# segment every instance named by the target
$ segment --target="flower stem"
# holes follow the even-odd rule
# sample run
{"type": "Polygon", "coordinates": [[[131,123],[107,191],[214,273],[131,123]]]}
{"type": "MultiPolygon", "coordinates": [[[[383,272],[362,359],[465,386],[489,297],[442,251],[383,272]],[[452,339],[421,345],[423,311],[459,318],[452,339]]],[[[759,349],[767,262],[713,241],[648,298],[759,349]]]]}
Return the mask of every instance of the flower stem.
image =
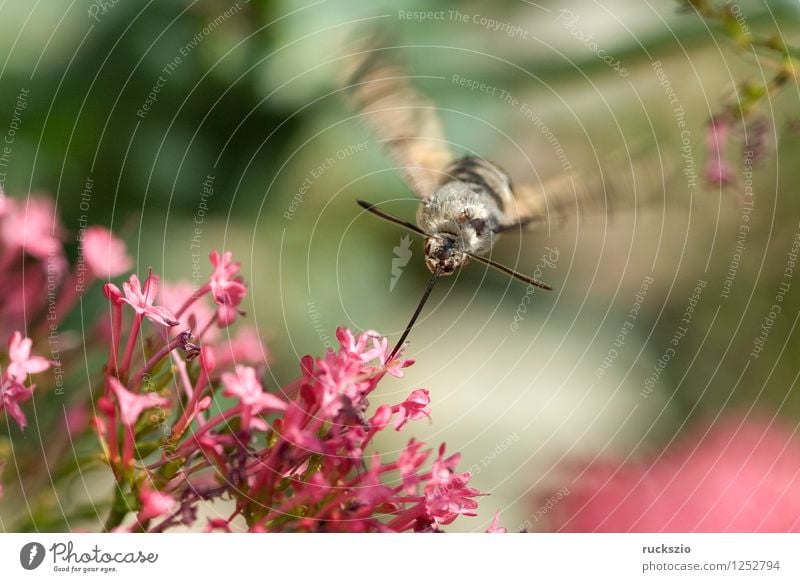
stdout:
{"type": "Polygon", "coordinates": [[[126,377],[131,363],[134,346],[138,337],[143,315],[136,313],[133,320],[128,338],[120,372],[121,379],[126,377]]]}

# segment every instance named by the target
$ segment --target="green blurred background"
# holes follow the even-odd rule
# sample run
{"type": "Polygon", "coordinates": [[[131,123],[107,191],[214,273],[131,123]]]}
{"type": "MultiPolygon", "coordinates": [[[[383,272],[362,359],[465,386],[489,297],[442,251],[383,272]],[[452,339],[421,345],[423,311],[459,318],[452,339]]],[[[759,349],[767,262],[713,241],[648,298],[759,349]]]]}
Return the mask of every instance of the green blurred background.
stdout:
{"type": "MultiPolygon", "coordinates": [[[[532,273],[548,248],[558,249],[558,263],[541,274],[557,291],[535,293],[516,329],[511,329],[526,287],[473,264],[440,284],[412,336],[408,353],[418,361],[403,379],[383,381],[374,403],[401,401],[412,388],[427,387],[432,393],[432,423],[418,422],[376,443],[377,450],[391,455],[412,435],[463,452],[462,467],[474,469],[474,486],[493,495],[482,499],[480,518],[457,520],[452,531],[483,530],[497,508],[505,525],[513,530],[532,517],[531,491],[559,481],[559,461],[607,455],[642,455],[665,446],[693,424],[732,410],[779,414],[794,427],[798,419],[796,331],[800,290],[793,287],[758,359],[748,355],[774,300],[800,220],[796,192],[800,139],[785,128],[798,113],[798,88],[790,86],[762,111],[772,128],[767,157],[756,169],[751,227],[728,299],[720,296],[734,254],[741,214],[734,189],[689,188],[682,172],[681,131],[652,63],[659,61],[685,112],[695,172],[702,174],[706,122],[743,77],[761,78],[757,65],[732,49],[729,39],[671,1],[605,0],[601,2],[283,1],[179,0],[99,2],[51,0],[0,4],[0,128],[11,118],[18,93],[30,91],[4,186],[12,197],[45,190],[57,198],[58,212],[75,239],[86,180],[93,182],[88,222],[108,226],[126,240],[141,275],[151,266],[166,279],[192,279],[198,259],[204,276],[211,248],[232,250],[242,260],[250,291],[246,310],[274,354],[267,386],[273,390],[297,376],[299,356],[323,354],[339,324],[399,336],[428,277],[419,240],[412,241],[412,258],[390,291],[393,251],[406,233],[361,212],[354,200],[391,201],[387,208],[411,219],[416,209],[413,196],[371,135],[352,116],[340,94],[342,57],[357,23],[368,20],[391,28],[423,89],[435,99],[454,149],[495,159],[519,182],[536,182],[564,171],[541,122],[553,132],[573,168],[592,174],[627,170],[604,162],[627,148],[673,161],[679,169],[652,203],[630,212],[578,220],[550,232],[507,236],[496,246],[494,258],[532,273]],[[643,395],[645,382],[670,342],[699,279],[707,282],[688,331],[650,393],[643,395]],[[634,326],[603,375],[597,371],[612,348],[645,277],[653,277],[634,326]],[[531,108],[540,125],[501,98],[453,83],[453,74],[505,90],[531,108]],[[630,73],[621,77],[572,33],[588,35],[630,73]],[[421,22],[400,12],[444,10],[444,18],[421,22]],[[516,35],[492,30],[481,17],[520,28],[516,35]],[[214,193],[202,207],[203,182],[211,180],[214,193]],[[564,26],[563,8],[580,18],[572,28],[564,26]],[[150,91],[160,90],[145,112],[150,91]]],[[[798,38],[798,3],[790,1],[740,2],[750,28],[798,38]]],[[[102,308],[99,291],[83,307],[86,321],[102,308]]]]}

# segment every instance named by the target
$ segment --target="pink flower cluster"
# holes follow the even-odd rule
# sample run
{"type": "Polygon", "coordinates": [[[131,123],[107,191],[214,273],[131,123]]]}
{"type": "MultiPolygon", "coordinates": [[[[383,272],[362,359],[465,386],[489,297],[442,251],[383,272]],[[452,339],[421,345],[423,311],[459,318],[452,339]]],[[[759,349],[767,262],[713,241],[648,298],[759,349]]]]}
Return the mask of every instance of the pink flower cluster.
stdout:
{"type": "MultiPolygon", "coordinates": [[[[107,229],[97,226],[87,228],[82,237],[78,262],[70,273],[64,249],[65,231],[59,221],[52,201],[44,195],[33,195],[25,200],[8,198],[0,188],[0,278],[3,282],[3,292],[0,296],[0,336],[8,337],[8,363],[0,376],[0,407],[24,430],[28,420],[19,404],[31,398],[36,385],[29,382],[28,375],[41,373],[62,363],[31,354],[34,341],[55,344],[59,324],[93,280],[114,276],[129,269],[132,263],[126,252],[124,243],[114,238],[107,229]],[[32,331],[23,334],[25,327],[32,331]]],[[[49,347],[47,352],[59,354],[58,346],[49,347]]]]}
{"type": "MultiPolygon", "coordinates": [[[[249,531],[326,531],[359,532],[437,531],[461,515],[474,515],[480,493],[468,486],[469,474],[456,472],[459,455],[446,455],[443,444],[426,468],[432,451],[413,438],[394,461],[366,451],[377,433],[392,425],[399,431],[407,422],[427,417],[430,413],[428,391],[418,389],[396,406],[381,405],[369,416],[367,397],[387,373],[399,376],[410,361],[386,363],[387,342],[371,331],[356,335],[341,327],[336,333],[341,348],[317,359],[307,356],[300,361],[300,376],[279,394],[266,391],[254,367],[241,363],[221,372],[215,346],[204,345],[187,375],[198,379],[187,387],[183,410],[160,445],[161,457],[146,465],[134,466],[134,456],[125,443],[111,461],[118,476],[129,472],[130,486],[137,491],[140,504],[132,530],[162,531],[176,525],[189,525],[195,522],[198,502],[224,498],[235,499],[235,508],[227,518],[215,518],[206,525],[207,531],[230,531],[238,517],[249,531]],[[219,391],[233,402],[209,418],[202,417],[219,391]]],[[[136,424],[145,410],[169,405],[169,401],[150,393],[132,393],[110,376],[117,406],[106,406],[107,418],[97,420],[100,435],[110,435],[114,415],[121,416],[129,442],[142,442],[155,427],[154,421],[136,424]]],[[[107,447],[116,451],[116,442],[107,447]]]]}
{"type": "MultiPolygon", "coordinates": [[[[713,117],[708,121],[705,140],[706,160],[704,171],[704,178],[707,184],[717,187],[728,187],[736,185],[737,181],[735,174],[730,165],[729,150],[734,141],[741,141],[741,164],[744,169],[751,169],[764,160],[767,156],[767,145],[770,135],[769,125],[762,117],[743,121],[742,126],[742,134],[738,140],[734,139],[733,124],[732,117],[728,114],[720,114],[713,117]]],[[[740,192],[740,203],[744,200],[740,192]]]]}
{"type": "Polygon", "coordinates": [[[734,180],[727,157],[728,137],[730,130],[730,120],[725,116],[721,115],[711,119],[708,123],[706,138],[706,153],[707,157],[704,176],[706,181],[711,185],[723,187],[733,184],[734,180]]]}
{"type": "MultiPolygon", "coordinates": [[[[553,530],[570,532],[800,532],[800,472],[798,468],[800,445],[796,432],[773,421],[732,417],[688,436],[684,441],[653,458],[636,462],[606,460],[575,468],[576,481],[568,485],[570,493],[558,502],[548,514],[553,530]]],[[[549,496],[544,491],[536,506],[549,496]]]]}
{"type": "MultiPolygon", "coordinates": [[[[79,236],[80,255],[71,272],[63,250],[65,235],[49,199],[39,197],[23,202],[0,197],[0,232],[4,244],[0,270],[8,289],[17,289],[22,296],[0,298],[0,323],[22,327],[26,322],[34,329],[30,339],[18,331],[11,332],[7,363],[0,374],[1,408],[24,429],[27,421],[20,405],[33,394],[29,376],[53,367],[70,371],[70,355],[51,361],[32,353],[36,341],[46,341],[93,281],[101,281],[108,304],[97,335],[107,341],[82,349],[107,348],[107,358],[94,402],[68,410],[66,430],[77,439],[87,424],[87,409],[95,412],[88,424],[96,436],[102,458],[114,475],[117,485],[105,529],[116,531],[160,531],[196,523],[199,506],[216,500],[235,501],[231,514],[205,523],[205,531],[334,531],[361,532],[438,531],[461,515],[474,516],[479,492],[469,486],[470,474],[456,471],[459,455],[446,455],[444,444],[435,452],[413,438],[394,459],[384,458],[374,450],[375,435],[390,426],[399,431],[410,422],[430,417],[429,391],[419,388],[395,406],[382,405],[370,412],[368,397],[387,374],[399,378],[412,361],[389,357],[388,341],[374,332],[355,334],[341,327],[336,334],[341,347],[315,359],[308,355],[300,361],[299,377],[288,385],[267,390],[262,382],[269,355],[255,330],[240,321],[247,288],[231,252],[211,252],[209,279],[197,289],[187,283],[165,283],[152,271],[143,280],[131,273],[119,286],[109,279],[128,273],[133,264],[123,243],[102,227],[89,227],[79,236]]],[[[502,531],[495,519],[489,531],[502,531]]]]}

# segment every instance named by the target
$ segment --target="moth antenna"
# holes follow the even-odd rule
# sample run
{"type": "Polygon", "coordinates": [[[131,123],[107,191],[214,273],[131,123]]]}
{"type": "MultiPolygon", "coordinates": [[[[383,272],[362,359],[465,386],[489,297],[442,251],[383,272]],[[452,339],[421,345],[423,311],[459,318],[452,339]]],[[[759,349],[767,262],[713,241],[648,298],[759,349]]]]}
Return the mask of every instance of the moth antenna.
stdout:
{"type": "Polygon", "coordinates": [[[523,282],[545,290],[552,291],[553,287],[548,284],[531,277],[518,272],[513,269],[485,257],[462,251],[471,258],[486,265],[506,274],[523,282]]]}
{"type": "Polygon", "coordinates": [[[403,227],[419,235],[427,237],[427,236],[431,236],[417,226],[409,222],[403,220],[380,209],[374,205],[360,199],[356,201],[361,207],[370,212],[383,219],[403,227]]]}
{"type": "Polygon", "coordinates": [[[436,282],[441,274],[444,265],[440,263],[437,266],[431,278],[428,283],[417,307],[402,335],[390,354],[387,360],[387,362],[392,360],[403,344],[408,336],[422,310],[430,295],[436,282]]]}

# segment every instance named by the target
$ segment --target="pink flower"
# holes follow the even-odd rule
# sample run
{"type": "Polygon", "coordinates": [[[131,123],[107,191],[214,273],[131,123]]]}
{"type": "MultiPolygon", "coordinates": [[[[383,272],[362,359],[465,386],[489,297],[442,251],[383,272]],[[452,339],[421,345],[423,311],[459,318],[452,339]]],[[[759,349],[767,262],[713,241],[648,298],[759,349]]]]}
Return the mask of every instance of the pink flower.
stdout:
{"type": "Polygon", "coordinates": [[[242,423],[242,430],[248,430],[252,415],[267,411],[278,411],[285,410],[288,406],[286,402],[275,395],[265,392],[256,375],[255,369],[245,366],[236,366],[235,373],[223,373],[222,382],[225,387],[224,392],[225,396],[238,397],[243,409],[241,413],[242,423]]]}
{"type": "MultiPolygon", "coordinates": [[[[800,443],[794,431],[771,421],[729,418],[705,430],[699,430],[656,456],[636,462],[623,463],[610,459],[576,467],[577,482],[569,485],[570,493],[558,502],[549,513],[553,530],[577,532],[800,532],[800,443]]],[[[534,504],[541,507],[541,499],[553,497],[547,491],[534,504]]]]}
{"type": "Polygon", "coordinates": [[[425,389],[417,389],[411,393],[407,399],[402,403],[393,407],[393,411],[398,415],[395,421],[395,430],[398,431],[409,421],[417,420],[430,416],[430,409],[429,404],[430,402],[429,391],[425,389]]]}
{"type": "Polygon", "coordinates": [[[0,379],[0,392],[2,392],[2,399],[0,403],[0,409],[5,409],[10,416],[15,420],[22,430],[27,426],[27,420],[19,404],[30,399],[35,385],[25,386],[29,374],[34,374],[42,372],[50,368],[50,362],[43,357],[31,355],[32,343],[31,338],[23,338],[20,332],[15,331],[10,338],[8,344],[9,357],[10,361],[5,372],[0,379]]]}
{"type": "Polygon", "coordinates": [[[155,323],[171,327],[179,324],[174,315],[167,309],[163,307],[152,305],[157,293],[159,277],[151,273],[147,278],[143,289],[136,274],[132,274],[128,282],[123,283],[123,288],[125,297],[122,301],[132,306],[138,315],[143,315],[155,323]]]}
{"type": "Polygon", "coordinates": [[[13,249],[21,249],[28,254],[37,258],[42,261],[56,261],[59,269],[63,268],[66,264],[63,258],[62,242],[64,234],[56,213],[55,207],[51,199],[44,197],[30,197],[25,201],[6,199],[5,203],[7,215],[0,228],[3,240],[7,246],[13,249]]]}
{"type": "Polygon", "coordinates": [[[117,378],[109,376],[108,381],[112,390],[116,396],[122,424],[129,428],[133,427],[144,410],[157,407],[167,408],[171,406],[170,400],[155,393],[150,393],[136,394],[129,391],[121,384],[117,378]]]}
{"type": "Polygon", "coordinates": [[[50,368],[50,362],[43,357],[31,355],[32,343],[31,338],[23,338],[20,332],[14,331],[8,342],[8,349],[10,361],[0,380],[0,392],[2,392],[2,399],[0,399],[0,409],[5,409],[10,416],[15,420],[22,430],[27,426],[26,418],[19,404],[30,398],[35,385],[25,386],[29,374],[34,374],[42,372],[50,368]]]}
{"type": "Polygon", "coordinates": [[[368,423],[371,429],[377,431],[383,430],[389,423],[393,415],[392,408],[386,405],[380,405],[373,416],[368,423]]]}
{"type": "MultiPolygon", "coordinates": [[[[414,359],[407,359],[403,360],[398,357],[402,349],[398,353],[392,360],[387,362],[389,354],[388,339],[384,338],[372,337],[373,348],[361,355],[364,361],[369,361],[373,359],[377,359],[382,367],[391,375],[401,379],[404,375],[403,369],[414,364],[414,359]]],[[[366,332],[370,334],[375,332],[366,332]]]]}
{"type": "Polygon", "coordinates": [[[439,455],[433,464],[430,480],[425,487],[425,505],[428,517],[438,524],[446,525],[452,522],[460,515],[473,516],[478,515],[474,512],[478,505],[474,498],[482,494],[477,490],[466,486],[471,478],[470,473],[455,473],[454,469],[460,459],[460,455],[456,454],[444,459],[444,444],[439,449],[439,455]]]}
{"type": "Polygon", "coordinates": [[[238,261],[233,261],[232,252],[226,251],[222,256],[215,250],[210,253],[210,260],[214,270],[211,276],[210,281],[211,289],[214,300],[217,304],[235,307],[240,304],[246,293],[246,288],[242,282],[241,278],[237,276],[240,269],[241,265],[238,261]]]}
{"type": "Polygon", "coordinates": [[[19,331],[15,331],[9,340],[8,347],[10,362],[7,369],[8,376],[16,382],[22,384],[26,381],[29,374],[39,373],[50,368],[50,362],[41,356],[35,356],[31,355],[32,342],[31,338],[23,338],[19,331]]]}
{"type": "Polygon", "coordinates": [[[486,531],[486,533],[507,533],[507,528],[499,526],[499,511],[497,511],[489,527],[486,531]]]}
{"type": "Polygon", "coordinates": [[[365,363],[377,358],[378,353],[374,346],[372,350],[366,351],[367,344],[369,340],[377,337],[377,332],[370,330],[360,334],[357,339],[349,329],[340,326],[336,331],[336,336],[340,343],[342,351],[350,356],[358,358],[365,363]]]}
{"type": "Polygon", "coordinates": [[[729,129],[729,121],[727,117],[723,116],[716,116],[709,121],[706,136],[706,151],[707,157],[705,171],[705,177],[706,181],[715,186],[726,186],[733,183],[733,177],[726,158],[727,144],[729,129]]]}
{"type": "Polygon", "coordinates": [[[152,489],[150,485],[145,482],[140,489],[139,496],[141,508],[137,516],[137,518],[140,523],[166,514],[173,510],[177,504],[176,500],[166,493],[152,489]]]}
{"type": "Polygon", "coordinates": [[[93,276],[99,279],[109,279],[125,273],[133,267],[133,260],[127,255],[125,243],[112,235],[111,231],[103,227],[93,226],[87,229],[84,235],[82,251],[84,260],[93,276]]]}
{"type": "Polygon", "coordinates": [[[475,511],[478,505],[474,498],[482,494],[478,490],[467,487],[470,477],[469,473],[450,474],[445,480],[441,480],[437,485],[432,482],[425,486],[425,506],[428,514],[437,524],[444,525],[452,523],[459,515],[472,516],[478,515],[475,511]]]}

